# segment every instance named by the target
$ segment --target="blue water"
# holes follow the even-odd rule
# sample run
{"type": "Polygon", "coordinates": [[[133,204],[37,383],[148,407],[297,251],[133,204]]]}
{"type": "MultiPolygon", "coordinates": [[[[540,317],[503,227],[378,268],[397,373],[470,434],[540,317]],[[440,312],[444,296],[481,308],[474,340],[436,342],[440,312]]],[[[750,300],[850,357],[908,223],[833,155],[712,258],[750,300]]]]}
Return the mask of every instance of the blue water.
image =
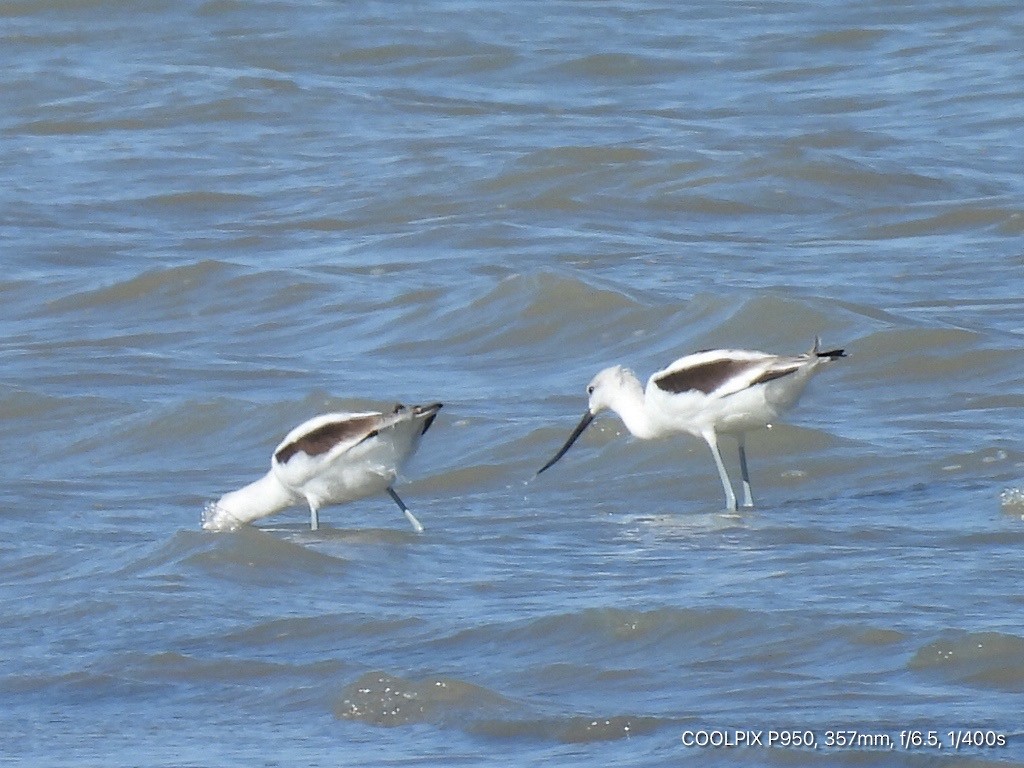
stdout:
{"type": "MultiPolygon", "coordinates": [[[[1024,339],[1023,10],[1011,3],[531,3],[331,4],[205,2],[147,5],[23,0],[0,7],[4,108],[0,113],[0,425],[6,481],[0,491],[0,763],[37,766],[468,765],[1024,765],[1022,608],[1024,339]],[[747,440],[757,508],[726,515],[708,447],[695,440],[634,441],[614,416],[602,416],[557,466],[533,480],[586,408],[584,387],[598,369],[622,362],[643,378],[686,352],[720,345],[802,353],[815,337],[850,354],[818,376],[788,420],[747,440]],[[200,531],[203,505],[265,472],[275,445],[294,425],[320,412],[438,401],[446,406],[396,486],[427,530],[418,536],[386,496],[323,510],[317,533],[300,507],[229,534],[200,531]],[[811,732],[818,747],[689,748],[685,733],[811,732]],[[860,739],[847,749],[833,740],[854,730],[860,739]]],[[[722,440],[726,464],[735,472],[734,444],[722,440]]]]}

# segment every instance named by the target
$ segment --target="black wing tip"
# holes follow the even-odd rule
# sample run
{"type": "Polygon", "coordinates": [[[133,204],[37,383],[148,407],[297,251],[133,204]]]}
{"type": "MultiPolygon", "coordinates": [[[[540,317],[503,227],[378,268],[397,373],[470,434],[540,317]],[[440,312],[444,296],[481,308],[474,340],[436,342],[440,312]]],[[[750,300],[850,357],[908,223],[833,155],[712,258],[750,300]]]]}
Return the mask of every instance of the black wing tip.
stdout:
{"type": "Polygon", "coordinates": [[[836,359],[837,358],[848,357],[845,352],[845,350],[841,348],[835,349],[823,352],[816,352],[816,356],[820,358],[836,359]]]}
{"type": "Polygon", "coordinates": [[[822,352],[820,349],[820,336],[815,335],[814,343],[808,356],[813,357],[830,360],[847,356],[844,348],[838,348],[822,352]]]}

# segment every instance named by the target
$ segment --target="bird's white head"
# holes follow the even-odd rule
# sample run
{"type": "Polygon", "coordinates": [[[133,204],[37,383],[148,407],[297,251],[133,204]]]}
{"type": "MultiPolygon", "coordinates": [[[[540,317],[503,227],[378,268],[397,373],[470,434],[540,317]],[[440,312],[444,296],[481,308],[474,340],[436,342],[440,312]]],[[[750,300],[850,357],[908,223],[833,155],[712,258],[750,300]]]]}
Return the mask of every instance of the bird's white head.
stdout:
{"type": "Polygon", "coordinates": [[[603,410],[608,408],[615,410],[618,402],[624,394],[633,389],[640,390],[640,385],[634,374],[628,369],[618,365],[604,369],[595,375],[588,385],[586,390],[589,400],[589,411],[591,415],[595,416],[603,410]]]}
{"type": "Polygon", "coordinates": [[[629,370],[621,366],[612,366],[601,371],[591,380],[586,389],[588,396],[588,409],[561,449],[536,474],[543,472],[559,460],[570,448],[599,413],[605,409],[612,409],[621,414],[631,400],[643,401],[642,387],[634,374],[629,370]]]}

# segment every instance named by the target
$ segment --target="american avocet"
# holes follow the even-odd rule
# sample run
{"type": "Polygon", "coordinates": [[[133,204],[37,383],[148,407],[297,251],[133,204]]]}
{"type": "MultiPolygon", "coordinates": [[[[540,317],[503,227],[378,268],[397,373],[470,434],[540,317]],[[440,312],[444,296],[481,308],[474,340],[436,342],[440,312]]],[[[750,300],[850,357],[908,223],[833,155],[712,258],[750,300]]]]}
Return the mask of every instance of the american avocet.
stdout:
{"type": "Polygon", "coordinates": [[[394,490],[392,485],[403,463],[415,450],[421,437],[429,429],[442,403],[408,408],[398,404],[390,415],[376,412],[324,414],[310,419],[289,432],[273,453],[270,470],[260,479],[238,490],[226,494],[206,509],[202,528],[209,530],[229,530],[304,502],[309,505],[311,530],[318,529],[318,510],[327,505],[350,501],[386,490],[418,533],[423,527],[394,490]]]}
{"type": "Polygon", "coordinates": [[[684,356],[651,376],[644,390],[634,373],[618,365],[598,372],[588,386],[589,407],[563,447],[538,471],[538,475],[556,463],[569,449],[601,410],[608,408],[617,413],[632,434],[640,439],[653,439],[680,432],[702,437],[711,449],[725,493],[727,509],[736,511],[736,497],[718,447],[718,434],[733,434],[737,437],[745,507],[753,506],[744,441],[745,432],[767,426],[795,404],[812,376],[824,362],[845,356],[843,349],[821,352],[816,338],[814,346],[808,353],[792,356],[774,355],[756,351],[723,349],[707,350],[684,356]]]}

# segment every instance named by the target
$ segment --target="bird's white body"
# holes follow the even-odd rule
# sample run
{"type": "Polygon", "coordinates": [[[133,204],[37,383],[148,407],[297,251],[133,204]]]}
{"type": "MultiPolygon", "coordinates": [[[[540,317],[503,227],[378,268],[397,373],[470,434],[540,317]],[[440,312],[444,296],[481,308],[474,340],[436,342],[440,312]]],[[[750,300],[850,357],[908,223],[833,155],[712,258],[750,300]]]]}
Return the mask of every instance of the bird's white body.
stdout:
{"type": "Polygon", "coordinates": [[[417,448],[420,438],[432,422],[442,404],[406,408],[399,405],[391,415],[377,412],[324,414],[310,419],[289,432],[273,452],[270,470],[260,479],[238,490],[226,494],[205,510],[203,527],[208,530],[230,530],[298,504],[309,505],[312,529],[318,528],[318,512],[323,506],[347,502],[387,490],[418,531],[423,528],[393,491],[392,486],[403,464],[417,448]]]}
{"type": "Polygon", "coordinates": [[[684,432],[703,438],[710,447],[722,480],[728,509],[736,509],[736,499],[717,445],[717,434],[732,434],[738,438],[745,506],[752,506],[744,443],[744,433],[773,423],[797,402],[813,374],[826,362],[844,356],[842,350],[819,352],[817,340],[811,352],[800,355],[777,355],[747,350],[720,349],[703,351],[682,357],[650,377],[645,388],[631,371],[620,366],[605,368],[588,384],[589,406],[582,420],[560,452],[539,471],[544,471],[561,458],[590,422],[601,410],[609,409],[618,414],[629,431],[640,439],[654,439],[684,432]]]}
{"type": "Polygon", "coordinates": [[[771,424],[797,403],[813,373],[830,358],[805,355],[787,357],[746,350],[712,350],[683,357],[650,377],[645,391],[644,413],[665,434],[682,431],[701,437],[709,429],[725,434],[739,434],[771,424]],[[657,383],[676,372],[698,369],[723,359],[737,363],[733,371],[709,392],[693,389],[678,392],[666,391],[657,383]]]}

